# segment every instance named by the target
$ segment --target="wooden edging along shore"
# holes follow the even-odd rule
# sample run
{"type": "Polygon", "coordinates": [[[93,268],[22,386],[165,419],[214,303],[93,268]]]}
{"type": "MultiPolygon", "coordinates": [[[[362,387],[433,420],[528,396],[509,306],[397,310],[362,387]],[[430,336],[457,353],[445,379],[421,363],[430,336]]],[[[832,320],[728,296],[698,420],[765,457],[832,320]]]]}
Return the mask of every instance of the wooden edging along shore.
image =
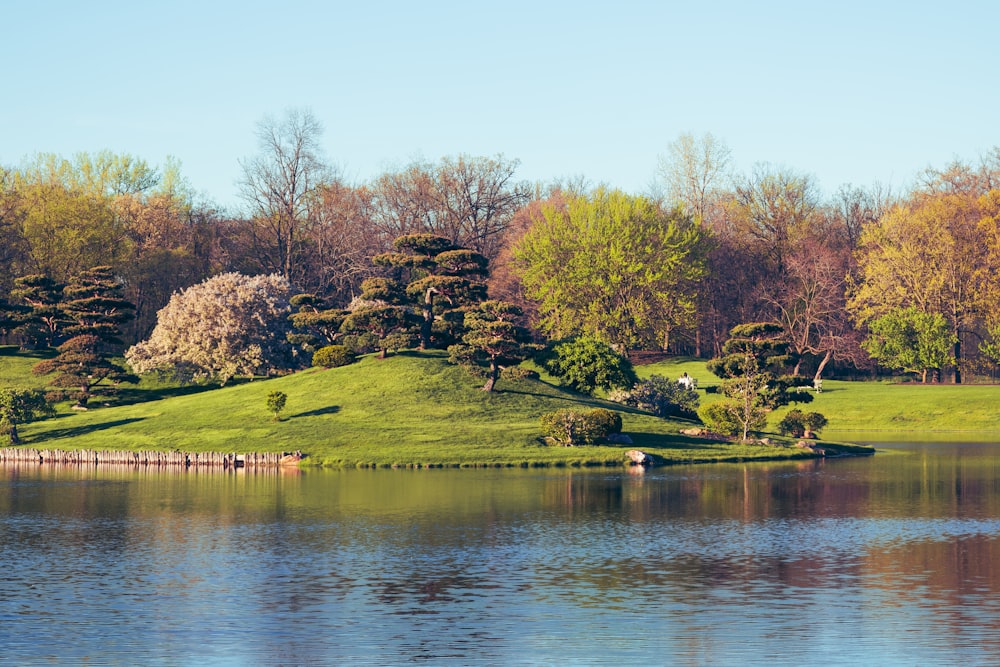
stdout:
{"type": "Polygon", "coordinates": [[[98,465],[168,466],[195,467],[203,466],[227,468],[254,467],[274,467],[296,465],[303,459],[302,453],[254,453],[240,454],[168,452],[158,451],[113,451],[16,448],[0,448],[0,463],[16,463],[98,465]]]}

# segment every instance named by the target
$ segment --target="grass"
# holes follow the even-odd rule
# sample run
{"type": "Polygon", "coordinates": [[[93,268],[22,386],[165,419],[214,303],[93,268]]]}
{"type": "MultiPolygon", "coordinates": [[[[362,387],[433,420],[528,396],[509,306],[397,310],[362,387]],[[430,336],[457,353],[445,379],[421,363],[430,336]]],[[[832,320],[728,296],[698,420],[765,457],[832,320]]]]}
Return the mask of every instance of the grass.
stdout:
{"type": "MultiPolygon", "coordinates": [[[[821,412],[830,421],[821,433],[825,436],[840,439],[873,441],[916,440],[1000,440],[1000,385],[923,385],[911,382],[887,381],[856,382],[824,380],[822,393],[813,394],[814,401],[805,405],[795,404],[777,410],[769,416],[769,426],[773,429],[789,409],[821,412]]],[[[636,369],[643,378],[655,373],[674,378],[685,372],[698,379],[700,388],[718,384],[718,379],[708,372],[703,361],[686,359],[673,359],[636,369]]],[[[718,399],[715,394],[702,394],[702,403],[718,399]]]]}
{"type": "MultiPolygon", "coordinates": [[[[120,450],[178,450],[192,452],[305,451],[313,464],[337,466],[551,466],[622,465],[627,449],[639,448],[664,462],[700,462],[803,457],[809,453],[795,449],[715,443],[679,434],[689,422],[661,419],[597,399],[581,396],[539,380],[501,381],[495,393],[480,391],[481,382],[446,362],[444,353],[402,353],[383,361],[367,356],[354,365],[333,369],[312,369],[279,378],[249,382],[210,391],[146,382],[113,405],[85,412],[62,411],[57,417],[20,428],[25,446],[42,448],[120,450]],[[635,444],[570,448],[545,446],[539,439],[539,415],[560,408],[588,409],[608,406],[622,412],[624,428],[635,444]],[[289,398],[280,422],[266,410],[266,396],[272,391],[283,391],[289,398]]],[[[9,354],[0,360],[0,368],[13,361],[9,354]]]]}

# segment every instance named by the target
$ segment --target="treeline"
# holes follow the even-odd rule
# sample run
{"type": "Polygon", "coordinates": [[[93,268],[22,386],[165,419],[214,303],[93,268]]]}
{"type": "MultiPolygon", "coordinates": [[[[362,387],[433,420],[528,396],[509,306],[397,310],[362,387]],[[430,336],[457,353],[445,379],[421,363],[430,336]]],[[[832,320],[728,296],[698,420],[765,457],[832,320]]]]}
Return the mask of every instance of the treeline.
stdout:
{"type": "MultiPolygon", "coordinates": [[[[122,323],[125,343],[147,340],[171,294],[222,273],[279,274],[296,293],[312,295],[328,308],[346,308],[372,278],[400,278],[401,267],[371,259],[394,252],[395,238],[428,233],[483,256],[488,263],[488,296],[520,306],[534,329],[552,339],[593,333],[624,351],[655,349],[704,357],[719,356],[733,326],[753,321],[780,324],[799,373],[819,374],[831,366],[865,370],[879,364],[932,377],[945,370],[957,381],[963,372],[987,373],[1000,358],[1000,148],[973,164],[959,162],[923,172],[907,193],[846,185],[825,201],[812,177],[786,168],[758,165],[748,174],[733,173],[729,148],[712,137],[680,136],[661,157],[655,192],[634,195],[578,182],[530,184],[516,178],[518,162],[502,157],[446,157],[436,162],[418,161],[361,184],[346,183],[320,152],[321,125],[307,112],[293,112],[259,124],[259,151],[241,162],[243,211],[238,215],[197,199],[173,162],[157,168],[134,156],[103,153],[67,158],[42,154],[17,166],[0,167],[0,301],[22,307],[25,278],[64,285],[93,267],[110,267],[120,282],[121,297],[134,306],[134,318],[122,323]]],[[[25,328],[10,317],[0,329],[0,340],[29,343],[25,328]]]]}

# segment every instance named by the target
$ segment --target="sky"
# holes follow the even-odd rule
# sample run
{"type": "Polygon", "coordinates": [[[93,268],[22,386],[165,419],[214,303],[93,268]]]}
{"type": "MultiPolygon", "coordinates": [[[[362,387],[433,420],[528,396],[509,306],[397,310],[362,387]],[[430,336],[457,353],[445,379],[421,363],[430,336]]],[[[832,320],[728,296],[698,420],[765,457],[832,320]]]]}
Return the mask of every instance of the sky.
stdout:
{"type": "Polygon", "coordinates": [[[435,162],[448,155],[502,156],[520,162],[517,177],[534,182],[571,178],[637,193],[649,191],[659,159],[682,133],[711,134],[730,147],[738,173],[763,162],[813,176],[827,196],[845,183],[905,190],[921,170],[959,160],[973,162],[1000,143],[1000,3],[994,0],[789,2],[638,1],[588,2],[509,1],[502,3],[367,0],[363,2],[285,0],[281,2],[0,0],[0,166],[16,167],[37,153],[124,152],[161,167],[172,156],[199,199],[238,211],[240,162],[257,154],[256,127],[267,116],[279,118],[289,109],[309,110],[324,126],[321,144],[328,160],[352,183],[362,183],[418,159],[435,162]]]}

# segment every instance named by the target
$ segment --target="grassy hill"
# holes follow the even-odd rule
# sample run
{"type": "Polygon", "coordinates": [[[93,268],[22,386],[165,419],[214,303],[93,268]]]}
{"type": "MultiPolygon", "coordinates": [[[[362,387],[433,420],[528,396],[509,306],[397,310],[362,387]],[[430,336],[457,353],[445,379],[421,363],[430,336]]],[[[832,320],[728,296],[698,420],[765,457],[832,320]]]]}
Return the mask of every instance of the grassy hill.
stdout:
{"type": "MultiPolygon", "coordinates": [[[[803,456],[804,452],[770,447],[721,444],[679,435],[686,422],[665,420],[560,389],[540,380],[502,381],[493,394],[480,391],[480,382],[459,368],[446,363],[444,353],[401,353],[383,361],[370,356],[353,365],[329,370],[312,369],[280,378],[254,381],[210,391],[157,387],[135,388],[126,393],[129,401],[140,401],[143,395],[165,398],[74,413],[65,409],[58,417],[22,427],[24,446],[59,449],[141,450],[154,449],[194,452],[305,451],[314,463],[343,466],[434,465],[565,465],[621,464],[628,449],[639,448],[670,462],[704,461],[803,456]],[[569,448],[546,446],[540,442],[539,415],[560,408],[586,409],[606,406],[621,411],[625,430],[635,444],[569,448]],[[264,406],[270,391],[282,391],[289,397],[281,422],[275,422],[264,406]]],[[[0,364],[11,363],[9,355],[0,364]]]]}

